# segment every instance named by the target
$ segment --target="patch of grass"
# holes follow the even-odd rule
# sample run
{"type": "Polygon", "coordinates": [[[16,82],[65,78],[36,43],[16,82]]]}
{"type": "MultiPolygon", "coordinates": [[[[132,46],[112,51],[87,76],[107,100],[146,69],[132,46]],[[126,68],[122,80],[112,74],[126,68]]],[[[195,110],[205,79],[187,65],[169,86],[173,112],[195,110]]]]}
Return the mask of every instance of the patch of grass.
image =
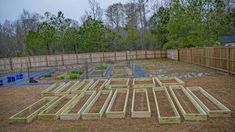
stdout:
{"type": "Polygon", "coordinates": [[[80,78],[80,74],[78,73],[73,73],[71,72],[67,74],[68,78],[71,79],[76,79],[80,78]]]}
{"type": "Polygon", "coordinates": [[[52,77],[52,75],[50,74],[48,74],[43,77],[47,78],[52,77]]]}
{"type": "Polygon", "coordinates": [[[84,128],[80,125],[77,125],[73,127],[62,127],[57,130],[60,132],[82,132],[86,131],[86,128],[84,128]]]}
{"type": "Polygon", "coordinates": [[[96,69],[102,70],[101,69],[103,70],[108,68],[108,65],[107,64],[101,64],[103,65],[98,65],[97,64],[96,69]]]}

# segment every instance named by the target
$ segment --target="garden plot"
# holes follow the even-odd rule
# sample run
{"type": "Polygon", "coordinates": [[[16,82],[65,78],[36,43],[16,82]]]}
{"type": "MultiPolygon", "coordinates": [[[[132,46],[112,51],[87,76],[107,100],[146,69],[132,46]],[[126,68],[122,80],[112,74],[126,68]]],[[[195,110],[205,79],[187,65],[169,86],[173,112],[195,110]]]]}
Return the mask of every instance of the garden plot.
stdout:
{"type": "Polygon", "coordinates": [[[170,91],[177,105],[183,116],[185,120],[207,120],[207,116],[203,109],[200,106],[192,97],[183,86],[169,86],[170,91]]]}
{"type": "Polygon", "coordinates": [[[69,104],[61,114],[60,117],[61,120],[75,120],[79,119],[82,113],[88,105],[92,100],[95,97],[96,93],[95,91],[87,91],[83,92],[73,100],[72,99],[70,104],[69,102],[69,104]]]}
{"type": "Polygon", "coordinates": [[[55,83],[50,86],[46,89],[41,92],[42,96],[54,96],[56,91],[61,88],[61,87],[65,85],[65,82],[61,82],[59,83],[55,83]]]}
{"type": "Polygon", "coordinates": [[[134,78],[133,81],[132,86],[133,84],[133,88],[151,88],[155,87],[155,82],[153,78],[134,78]]]}
{"type": "Polygon", "coordinates": [[[101,119],[102,116],[105,111],[106,107],[107,107],[110,100],[112,96],[112,91],[110,90],[101,90],[103,91],[99,91],[95,97],[86,108],[82,114],[82,119],[101,119]]]}
{"type": "Polygon", "coordinates": [[[68,108],[69,103],[71,103],[70,99],[71,100],[73,100],[78,96],[76,95],[65,95],[61,97],[60,98],[50,105],[45,109],[38,114],[38,118],[40,119],[47,120],[56,120],[60,117],[59,116],[63,111],[67,106],[68,108]]]}
{"type": "Polygon", "coordinates": [[[159,123],[162,124],[171,124],[180,123],[181,121],[180,115],[179,114],[169,94],[166,88],[167,87],[155,87],[157,88],[153,88],[153,92],[156,105],[157,112],[158,118],[159,123]]]}
{"type": "Polygon", "coordinates": [[[125,118],[126,112],[127,103],[129,94],[129,89],[116,89],[115,93],[114,94],[106,111],[106,117],[109,118],[125,118]]]}
{"type": "Polygon", "coordinates": [[[55,93],[55,95],[60,95],[69,94],[71,90],[71,86],[72,88],[75,84],[75,87],[78,83],[79,85],[79,81],[70,81],[58,89],[55,93]]]}
{"type": "Polygon", "coordinates": [[[128,67],[120,66],[114,66],[112,70],[112,77],[127,77],[128,76],[128,72],[127,71],[128,67]]]}
{"type": "Polygon", "coordinates": [[[185,82],[180,79],[176,77],[155,77],[155,79],[156,83],[160,85],[161,86],[167,86],[167,87],[171,85],[180,85],[185,86],[185,82]]]}
{"type": "Polygon", "coordinates": [[[215,98],[203,89],[204,88],[198,87],[188,87],[186,88],[188,91],[199,104],[208,115],[210,117],[231,117],[231,111],[225,106],[215,98]]]}
{"type": "Polygon", "coordinates": [[[151,117],[151,113],[149,101],[147,89],[133,89],[132,107],[131,110],[131,117],[136,118],[149,118],[151,117]]]}
{"type": "Polygon", "coordinates": [[[94,82],[90,88],[89,86],[89,90],[95,90],[97,92],[101,90],[105,87],[105,85],[108,80],[109,79],[98,79],[95,83],[94,82]]]}
{"type": "Polygon", "coordinates": [[[76,93],[74,94],[79,93],[80,93],[87,90],[94,82],[94,80],[92,79],[84,79],[84,80],[79,83],[80,84],[74,85],[71,87],[71,93],[76,93]]]}
{"type": "Polygon", "coordinates": [[[110,79],[109,79],[107,83],[105,85],[105,89],[109,89],[122,88],[129,88],[129,78],[112,78],[110,79]]]}
{"type": "Polygon", "coordinates": [[[33,121],[33,119],[34,119],[38,116],[39,112],[40,112],[45,109],[48,105],[52,104],[54,101],[58,99],[58,97],[43,97],[43,98],[34,103],[21,111],[17,113],[9,118],[9,123],[15,124],[16,123],[29,123],[33,121]]]}

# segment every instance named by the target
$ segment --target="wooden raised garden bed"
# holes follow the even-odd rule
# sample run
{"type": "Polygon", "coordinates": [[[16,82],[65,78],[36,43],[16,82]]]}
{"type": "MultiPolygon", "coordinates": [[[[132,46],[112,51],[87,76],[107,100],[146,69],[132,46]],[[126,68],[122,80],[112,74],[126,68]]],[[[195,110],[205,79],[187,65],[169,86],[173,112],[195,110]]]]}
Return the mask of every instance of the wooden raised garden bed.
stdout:
{"type": "Polygon", "coordinates": [[[95,91],[86,91],[84,92],[83,92],[73,100],[72,99],[70,104],[69,102],[69,104],[64,110],[61,114],[60,117],[61,120],[78,120],[80,117],[82,113],[88,105],[92,100],[95,97],[96,93],[95,91]]]}
{"type": "Polygon", "coordinates": [[[188,91],[198,103],[208,115],[210,117],[231,117],[231,110],[230,110],[224,105],[211,95],[202,88],[200,87],[188,87],[186,88],[188,91]]]}
{"type": "Polygon", "coordinates": [[[121,88],[128,88],[129,84],[129,78],[111,78],[111,80],[110,78],[106,84],[105,83],[105,87],[106,89],[121,88]]]}
{"type": "Polygon", "coordinates": [[[167,87],[171,85],[180,85],[185,86],[185,82],[180,79],[176,77],[164,77],[158,78],[160,77],[155,77],[155,79],[156,83],[157,83],[161,86],[167,86],[167,87]]]}
{"type": "Polygon", "coordinates": [[[50,105],[45,109],[38,114],[38,118],[40,119],[47,120],[55,120],[59,119],[60,114],[64,111],[63,110],[72,102],[69,100],[73,100],[78,96],[76,95],[65,95],[61,97],[60,98],[50,105]]]}
{"type": "Polygon", "coordinates": [[[87,90],[94,82],[94,80],[92,79],[85,79],[83,80],[79,83],[80,84],[75,85],[72,87],[71,88],[71,93],[75,94],[80,93],[87,90]]]}
{"type": "Polygon", "coordinates": [[[58,89],[57,90],[55,93],[55,95],[62,95],[69,94],[71,90],[71,88],[75,85],[79,84],[79,81],[70,81],[68,82],[64,85],[58,89]]]}
{"type": "Polygon", "coordinates": [[[155,87],[155,82],[153,78],[134,78],[133,81],[132,86],[133,84],[133,88],[151,88],[155,87]]]}
{"type": "Polygon", "coordinates": [[[106,111],[106,117],[109,118],[125,118],[127,104],[129,93],[129,89],[116,89],[116,90],[114,94],[106,111]]]}
{"type": "Polygon", "coordinates": [[[33,121],[33,119],[37,118],[37,117],[39,113],[40,112],[46,108],[47,106],[51,104],[59,98],[57,97],[43,97],[43,98],[39,100],[31,105],[22,110],[9,118],[9,123],[15,124],[16,123],[29,123],[33,121]]]}
{"type": "Polygon", "coordinates": [[[89,90],[95,90],[97,92],[101,90],[105,87],[105,85],[108,81],[108,79],[99,79],[89,87],[89,90]]]}
{"type": "Polygon", "coordinates": [[[50,86],[46,89],[41,92],[42,96],[55,96],[55,92],[63,86],[65,85],[65,82],[61,82],[59,83],[55,83],[50,86]]]}
{"type": "Polygon", "coordinates": [[[136,118],[150,118],[151,116],[151,111],[149,101],[147,89],[133,89],[132,107],[131,112],[131,117],[136,118]]]}
{"type": "Polygon", "coordinates": [[[112,91],[110,90],[102,90],[100,91],[99,91],[95,97],[86,108],[82,114],[82,119],[101,119],[102,116],[105,111],[106,107],[107,107],[110,100],[112,96],[112,91]]]}
{"type": "Polygon", "coordinates": [[[183,116],[185,120],[207,120],[207,116],[203,109],[200,106],[192,97],[183,86],[179,86],[179,85],[177,86],[169,86],[169,89],[177,105],[183,116]]]}
{"type": "Polygon", "coordinates": [[[157,112],[158,120],[160,124],[174,124],[182,122],[179,114],[169,94],[166,88],[167,87],[155,87],[154,89],[153,87],[153,92],[156,106],[157,112]]]}

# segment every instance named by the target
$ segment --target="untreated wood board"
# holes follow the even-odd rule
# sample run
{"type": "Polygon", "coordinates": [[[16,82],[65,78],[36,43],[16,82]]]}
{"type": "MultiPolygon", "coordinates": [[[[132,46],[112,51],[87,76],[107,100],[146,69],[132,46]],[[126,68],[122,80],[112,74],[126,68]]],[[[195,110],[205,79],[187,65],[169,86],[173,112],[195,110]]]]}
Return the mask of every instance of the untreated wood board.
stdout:
{"type": "Polygon", "coordinates": [[[54,101],[58,99],[58,97],[43,97],[43,98],[39,100],[31,105],[22,110],[9,118],[9,123],[13,124],[18,123],[29,123],[33,121],[33,119],[35,119],[39,113],[40,112],[45,109],[48,105],[52,104],[54,101]]]}
{"type": "Polygon", "coordinates": [[[59,116],[68,105],[73,101],[70,100],[74,100],[77,96],[78,95],[65,95],[61,97],[60,98],[50,105],[45,109],[38,114],[38,119],[49,120],[55,120],[59,119],[59,116]]]}
{"type": "Polygon", "coordinates": [[[94,82],[96,83],[94,83],[90,86],[88,90],[95,90],[97,92],[103,89],[104,89],[106,82],[107,84],[108,79],[99,79],[94,82]]]}
{"type": "Polygon", "coordinates": [[[105,85],[106,90],[107,89],[117,87],[127,88],[129,85],[129,78],[111,78],[111,80],[110,78],[106,84],[105,85]]]}
{"type": "Polygon", "coordinates": [[[156,106],[158,118],[159,123],[162,124],[174,124],[182,122],[179,114],[169,94],[166,88],[167,87],[155,87],[154,89],[153,87],[153,92],[156,106]]]}
{"type": "Polygon", "coordinates": [[[109,118],[125,118],[126,112],[127,103],[129,94],[129,89],[116,89],[114,95],[113,95],[108,107],[106,111],[106,117],[109,118]]]}
{"type": "Polygon", "coordinates": [[[183,116],[185,120],[207,120],[207,116],[203,109],[200,106],[192,97],[183,86],[177,85],[179,86],[169,86],[169,89],[177,105],[183,116]]]}
{"type": "Polygon", "coordinates": [[[68,82],[64,85],[60,87],[60,88],[55,91],[55,95],[60,95],[69,94],[71,90],[71,88],[75,85],[79,84],[79,81],[70,81],[68,82]]]}
{"type": "Polygon", "coordinates": [[[65,82],[58,82],[60,83],[55,83],[50,86],[46,89],[41,92],[42,96],[54,96],[56,91],[61,88],[61,87],[65,85],[65,82]]]}
{"type": "Polygon", "coordinates": [[[187,90],[193,97],[203,109],[208,115],[210,117],[231,117],[231,110],[230,110],[220,102],[214,97],[207,92],[201,87],[197,86],[199,87],[188,87],[186,88],[187,90]]]}
{"type": "Polygon", "coordinates": [[[94,80],[92,79],[86,79],[82,80],[79,84],[75,85],[72,86],[70,92],[74,94],[75,92],[75,94],[80,93],[87,90],[94,82],[94,80]]]}
{"type": "Polygon", "coordinates": [[[155,82],[153,78],[149,77],[150,78],[134,78],[133,81],[132,86],[133,84],[133,88],[151,88],[155,87],[155,82]]]}
{"type": "Polygon", "coordinates": [[[95,97],[86,108],[82,114],[82,119],[101,119],[102,116],[105,111],[106,107],[107,107],[110,100],[112,96],[112,91],[110,90],[102,90],[100,91],[99,91],[95,97]]]}
{"type": "Polygon", "coordinates": [[[180,79],[176,77],[156,77],[153,79],[157,82],[155,83],[158,84],[161,86],[167,86],[167,87],[171,85],[180,85],[185,86],[185,82],[180,79]]]}
{"type": "Polygon", "coordinates": [[[149,101],[147,89],[133,89],[132,107],[131,112],[131,117],[134,118],[150,118],[151,116],[151,111],[149,101]]]}
{"type": "Polygon", "coordinates": [[[86,91],[84,92],[83,92],[73,100],[72,101],[65,109],[60,115],[60,119],[63,120],[75,120],[79,119],[82,113],[85,109],[95,96],[96,95],[96,91],[86,91]]]}

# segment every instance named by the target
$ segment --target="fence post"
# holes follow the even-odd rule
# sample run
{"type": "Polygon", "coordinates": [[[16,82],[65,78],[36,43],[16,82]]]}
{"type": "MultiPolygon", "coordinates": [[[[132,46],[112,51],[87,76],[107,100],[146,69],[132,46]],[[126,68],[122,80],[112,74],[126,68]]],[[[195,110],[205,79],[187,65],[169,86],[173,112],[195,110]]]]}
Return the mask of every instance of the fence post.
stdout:
{"type": "Polygon", "coordinates": [[[128,60],[127,51],[126,52],[126,62],[128,60]]]}
{"type": "Polygon", "coordinates": [[[105,60],[104,57],[105,59],[104,53],[103,51],[103,60],[105,60]]]}
{"type": "Polygon", "coordinates": [[[63,54],[61,55],[62,59],[62,64],[64,67],[64,59],[63,54]]]}
{"type": "Polygon", "coordinates": [[[136,61],[138,58],[138,54],[136,49],[136,61]]]}
{"type": "Polygon", "coordinates": [[[181,50],[177,49],[177,53],[178,61],[180,61],[180,51],[181,50]]]}
{"type": "Polygon", "coordinates": [[[115,63],[117,61],[116,54],[116,50],[115,53],[115,63]]]}
{"type": "Polygon", "coordinates": [[[90,51],[90,60],[92,64],[92,53],[90,51]]]}
{"type": "Polygon", "coordinates": [[[30,70],[32,68],[30,56],[28,56],[29,66],[30,70]]]}
{"type": "Polygon", "coordinates": [[[48,58],[46,54],[45,57],[46,65],[48,68],[48,58]]]}
{"type": "Polygon", "coordinates": [[[147,59],[147,50],[145,50],[145,59],[147,59]]]}
{"type": "Polygon", "coordinates": [[[228,46],[227,51],[227,70],[229,76],[230,74],[230,48],[228,46]]]}
{"type": "Polygon", "coordinates": [[[13,70],[13,66],[12,57],[10,57],[10,68],[12,72],[13,70]]]}
{"type": "Polygon", "coordinates": [[[154,48],[154,58],[156,58],[156,50],[154,48]]]}

